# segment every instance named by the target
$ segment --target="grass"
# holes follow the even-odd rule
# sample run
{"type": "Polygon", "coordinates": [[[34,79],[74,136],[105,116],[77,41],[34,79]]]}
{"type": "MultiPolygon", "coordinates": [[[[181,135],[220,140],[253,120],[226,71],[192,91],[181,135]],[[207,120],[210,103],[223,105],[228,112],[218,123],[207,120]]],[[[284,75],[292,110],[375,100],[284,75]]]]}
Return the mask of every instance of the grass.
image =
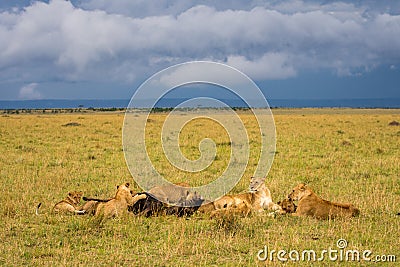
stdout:
{"type": "MultiPolygon", "coordinates": [[[[376,255],[395,255],[400,262],[400,244],[398,240],[400,203],[400,126],[387,126],[393,120],[400,121],[400,110],[324,109],[275,109],[274,114],[277,132],[277,146],[274,162],[267,178],[267,183],[275,201],[282,200],[298,182],[308,182],[320,196],[329,200],[354,203],[361,211],[361,216],[350,220],[319,221],[309,218],[296,218],[288,216],[269,217],[264,214],[243,218],[234,217],[211,220],[206,216],[196,215],[189,220],[173,217],[144,218],[131,216],[102,223],[90,217],[57,215],[50,212],[53,205],[65,197],[68,191],[80,189],[90,196],[107,197],[113,196],[115,185],[125,181],[134,183],[126,166],[122,146],[121,136],[124,114],[120,112],[103,113],[45,114],[16,114],[0,116],[0,217],[0,266],[68,265],[99,266],[127,265],[132,266],[249,266],[278,265],[279,260],[259,262],[256,254],[266,246],[271,250],[312,250],[336,249],[336,241],[341,237],[348,241],[347,249],[370,250],[376,255]],[[40,216],[35,215],[35,208],[39,201],[43,203],[40,216]],[[78,126],[62,126],[76,121],[78,126]]],[[[229,140],[218,125],[206,120],[193,121],[183,128],[179,142],[184,155],[193,160],[201,156],[197,145],[203,137],[213,138],[217,145],[217,158],[204,172],[191,174],[180,171],[169,165],[161,151],[159,129],[166,114],[153,113],[148,133],[153,162],[171,182],[187,180],[194,185],[200,185],[218,176],[227,163],[230,150],[229,140]]],[[[242,179],[232,191],[241,192],[247,190],[248,180],[256,166],[259,143],[253,117],[242,111],[241,117],[250,133],[252,153],[251,159],[242,179]]],[[[332,262],[326,259],[317,265],[342,265],[359,266],[358,262],[332,262]]],[[[361,262],[365,265],[374,267],[374,263],[361,262]]],[[[300,262],[300,265],[308,266],[311,262],[300,262]]],[[[395,266],[394,262],[384,266],[395,266]]]]}

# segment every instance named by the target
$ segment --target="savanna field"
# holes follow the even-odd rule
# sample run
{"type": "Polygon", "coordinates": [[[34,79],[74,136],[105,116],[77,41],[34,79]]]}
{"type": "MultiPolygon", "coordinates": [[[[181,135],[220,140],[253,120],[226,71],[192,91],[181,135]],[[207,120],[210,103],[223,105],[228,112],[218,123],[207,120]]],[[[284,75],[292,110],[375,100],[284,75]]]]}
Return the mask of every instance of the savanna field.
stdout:
{"type": "MultiPolygon", "coordinates": [[[[225,219],[211,219],[206,215],[197,214],[188,219],[171,216],[145,218],[132,216],[100,222],[89,216],[72,216],[51,213],[53,205],[67,196],[68,191],[80,190],[87,196],[106,198],[114,196],[116,185],[129,181],[137,192],[142,191],[135,183],[126,165],[122,144],[122,130],[125,112],[77,112],[55,113],[50,111],[27,114],[0,114],[0,240],[0,266],[245,266],[282,265],[274,253],[274,260],[259,261],[256,254],[267,246],[269,250],[300,251],[315,250],[318,258],[322,250],[337,249],[338,238],[347,240],[346,250],[371,251],[369,258],[373,259],[377,256],[392,262],[378,263],[384,266],[396,266],[400,260],[400,180],[400,126],[389,126],[390,121],[400,121],[400,110],[360,109],[273,109],[277,138],[275,157],[266,181],[275,202],[283,199],[299,182],[306,182],[323,198],[339,202],[351,202],[362,211],[357,218],[320,221],[314,219],[283,216],[270,217],[266,214],[254,214],[246,218],[233,216],[225,219]],[[34,213],[38,203],[42,203],[39,216],[34,213]]],[[[160,129],[167,113],[152,113],[147,121],[146,139],[154,166],[171,182],[185,181],[194,186],[205,184],[218,177],[227,165],[230,153],[229,137],[220,126],[209,120],[194,120],[182,129],[179,142],[182,153],[188,158],[193,160],[199,157],[198,143],[206,137],[213,139],[216,144],[217,154],[213,163],[201,173],[187,173],[171,166],[162,152],[160,129]]],[[[254,117],[249,112],[239,111],[250,137],[251,156],[245,174],[231,193],[245,192],[258,161],[257,151],[260,141],[254,117]]],[[[331,261],[327,254],[323,261],[313,263],[318,266],[378,266],[376,262],[331,261]]],[[[312,261],[293,262],[288,260],[285,265],[310,266],[312,261]]]]}

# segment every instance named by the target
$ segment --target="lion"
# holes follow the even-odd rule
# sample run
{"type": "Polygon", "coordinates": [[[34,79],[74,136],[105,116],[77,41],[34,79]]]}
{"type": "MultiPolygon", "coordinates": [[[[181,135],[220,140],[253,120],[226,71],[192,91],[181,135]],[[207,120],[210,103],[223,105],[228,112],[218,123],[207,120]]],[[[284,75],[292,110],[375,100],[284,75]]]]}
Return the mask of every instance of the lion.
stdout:
{"type": "Polygon", "coordinates": [[[250,211],[261,212],[265,210],[270,210],[274,211],[281,210],[281,207],[273,202],[270,191],[265,184],[265,177],[263,178],[251,177],[249,188],[250,192],[234,195],[226,195],[212,202],[208,203],[204,205],[199,208],[199,212],[204,212],[216,214],[218,210],[229,209],[229,211],[220,211],[223,212],[228,212],[230,211],[234,213],[249,214],[250,211]]]}
{"type": "Polygon", "coordinates": [[[113,199],[112,198],[106,199],[101,199],[86,197],[85,196],[82,198],[85,202],[86,201],[83,205],[78,208],[79,210],[84,211],[84,214],[93,215],[95,215],[96,210],[98,206],[100,203],[104,203],[109,201],[113,199]]]}
{"type": "Polygon", "coordinates": [[[218,209],[211,211],[210,215],[210,219],[217,218],[222,218],[227,216],[234,215],[242,217],[247,217],[252,212],[252,208],[247,203],[243,201],[243,202],[239,204],[235,204],[227,208],[218,209]]]}
{"type": "Polygon", "coordinates": [[[101,217],[105,219],[114,217],[118,217],[128,213],[128,206],[131,206],[141,199],[146,198],[146,195],[142,194],[138,194],[133,197],[130,188],[129,189],[130,183],[125,183],[117,186],[117,191],[114,198],[106,202],[98,203],[95,213],[95,217],[101,217]]]}
{"type": "Polygon", "coordinates": [[[281,201],[278,201],[277,204],[281,207],[282,211],[279,213],[282,214],[295,213],[297,208],[296,204],[293,201],[293,200],[287,197],[281,201]]]}
{"type": "MultiPolygon", "coordinates": [[[[83,192],[77,191],[72,191],[74,192],[69,192],[66,198],[55,204],[53,208],[53,212],[58,213],[68,213],[79,214],[83,214],[86,212],[83,210],[78,209],[78,206],[83,195],[83,192]]],[[[38,208],[41,207],[39,203],[38,208]]],[[[38,214],[38,210],[36,213],[38,214]]]]}
{"type": "Polygon", "coordinates": [[[288,196],[289,200],[298,201],[298,205],[295,213],[292,213],[293,216],[309,216],[313,217],[317,219],[332,219],[338,217],[353,217],[359,215],[360,211],[351,204],[345,203],[337,203],[322,199],[318,196],[307,186],[303,183],[299,183],[288,196]]]}

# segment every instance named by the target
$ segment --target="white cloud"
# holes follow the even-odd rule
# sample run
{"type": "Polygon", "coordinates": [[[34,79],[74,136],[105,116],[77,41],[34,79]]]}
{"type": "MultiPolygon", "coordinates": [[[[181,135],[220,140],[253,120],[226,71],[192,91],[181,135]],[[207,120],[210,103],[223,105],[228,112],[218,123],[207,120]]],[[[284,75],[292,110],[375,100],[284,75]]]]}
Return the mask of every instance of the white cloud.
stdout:
{"type": "Polygon", "coordinates": [[[193,60],[214,60],[231,64],[251,77],[260,80],[293,77],[302,70],[313,69],[330,69],[341,75],[351,75],[353,70],[370,69],[383,64],[398,65],[400,58],[400,15],[372,11],[370,7],[353,5],[351,1],[330,3],[325,5],[319,4],[315,1],[275,1],[272,5],[267,1],[253,1],[246,8],[242,1],[231,0],[227,6],[217,3],[213,6],[206,0],[201,6],[189,1],[161,1],[159,7],[147,1],[114,1],[94,0],[80,4],[86,9],[75,7],[69,1],[54,0],[49,3],[37,2],[23,10],[0,13],[0,79],[7,81],[14,80],[105,81],[114,81],[130,83],[134,80],[142,80],[147,76],[172,64],[193,60]]]}
{"type": "Polygon", "coordinates": [[[249,60],[242,56],[228,56],[227,64],[239,69],[243,72],[249,75],[254,79],[282,79],[296,76],[296,71],[294,68],[295,63],[290,61],[289,55],[282,53],[267,53],[258,58],[253,60],[249,60]]]}
{"type": "Polygon", "coordinates": [[[19,99],[26,100],[32,100],[41,99],[42,97],[41,93],[37,90],[38,83],[31,83],[29,84],[24,86],[20,88],[19,95],[18,94],[19,99]]]}
{"type": "Polygon", "coordinates": [[[233,68],[227,67],[222,64],[210,64],[207,62],[201,62],[197,64],[182,64],[171,69],[166,70],[160,75],[159,80],[155,80],[155,86],[161,85],[164,87],[168,87],[172,88],[181,85],[194,82],[209,83],[224,86],[230,88],[239,87],[250,82],[245,77],[241,75],[233,68]]]}
{"type": "Polygon", "coordinates": [[[249,11],[255,7],[262,7],[267,9],[276,10],[282,13],[290,14],[291,13],[306,12],[319,10],[332,11],[336,12],[345,11],[345,12],[362,9],[371,12],[382,13],[399,14],[400,6],[400,2],[391,0],[365,0],[361,1],[347,0],[331,0],[327,1],[309,0],[249,0],[245,1],[241,0],[228,0],[220,1],[198,0],[158,0],[156,5],[153,1],[139,0],[134,1],[128,0],[89,0],[85,1],[76,1],[82,8],[90,10],[103,10],[108,13],[121,14],[128,16],[138,17],[169,15],[176,16],[196,5],[205,5],[214,7],[217,11],[232,10],[245,10],[249,11]]]}

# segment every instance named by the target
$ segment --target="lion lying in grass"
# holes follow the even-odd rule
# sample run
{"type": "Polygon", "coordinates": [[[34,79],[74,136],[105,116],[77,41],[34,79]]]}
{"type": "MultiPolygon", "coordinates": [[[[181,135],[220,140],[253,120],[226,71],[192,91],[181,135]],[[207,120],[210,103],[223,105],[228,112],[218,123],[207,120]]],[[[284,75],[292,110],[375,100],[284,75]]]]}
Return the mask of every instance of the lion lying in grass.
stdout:
{"type": "MultiPolygon", "coordinates": [[[[86,212],[83,210],[78,209],[78,206],[83,195],[83,192],[73,191],[74,192],[69,192],[66,198],[56,204],[53,208],[53,212],[58,213],[68,213],[79,214],[83,214],[86,212]]],[[[41,204],[41,202],[38,206],[37,210],[38,210],[41,204]]],[[[38,211],[36,211],[36,214],[38,214],[38,211]]]]}
{"type": "Polygon", "coordinates": [[[237,205],[235,204],[227,208],[218,209],[211,211],[210,215],[210,219],[217,218],[228,218],[231,216],[247,217],[252,211],[252,208],[247,203],[243,201],[243,202],[237,205]]]}
{"type": "Polygon", "coordinates": [[[291,200],[298,201],[298,205],[295,213],[291,215],[298,216],[310,216],[319,219],[330,219],[338,217],[351,217],[359,215],[360,211],[351,204],[345,204],[332,202],[323,199],[318,196],[308,187],[305,184],[301,183],[293,189],[292,193],[287,196],[291,200]]]}
{"type": "Polygon", "coordinates": [[[106,202],[98,203],[95,214],[96,217],[101,217],[105,219],[115,217],[121,216],[128,213],[128,206],[131,206],[141,199],[146,198],[146,194],[138,194],[133,197],[131,191],[129,187],[130,186],[129,182],[116,187],[118,188],[114,198],[106,202]]]}
{"type": "Polygon", "coordinates": [[[252,177],[250,183],[249,189],[250,192],[234,195],[226,195],[218,199],[213,202],[208,203],[204,205],[199,208],[199,212],[204,212],[211,213],[211,217],[217,217],[220,215],[217,213],[231,213],[240,214],[246,216],[252,211],[263,212],[265,209],[274,211],[281,210],[281,207],[273,202],[270,191],[265,184],[265,178],[260,178],[252,177]]]}
{"type": "Polygon", "coordinates": [[[84,211],[84,214],[95,215],[96,211],[97,208],[100,203],[104,203],[109,201],[113,199],[112,198],[106,199],[101,199],[86,197],[81,198],[85,201],[87,201],[83,205],[79,207],[79,211],[80,210],[84,211]]]}

